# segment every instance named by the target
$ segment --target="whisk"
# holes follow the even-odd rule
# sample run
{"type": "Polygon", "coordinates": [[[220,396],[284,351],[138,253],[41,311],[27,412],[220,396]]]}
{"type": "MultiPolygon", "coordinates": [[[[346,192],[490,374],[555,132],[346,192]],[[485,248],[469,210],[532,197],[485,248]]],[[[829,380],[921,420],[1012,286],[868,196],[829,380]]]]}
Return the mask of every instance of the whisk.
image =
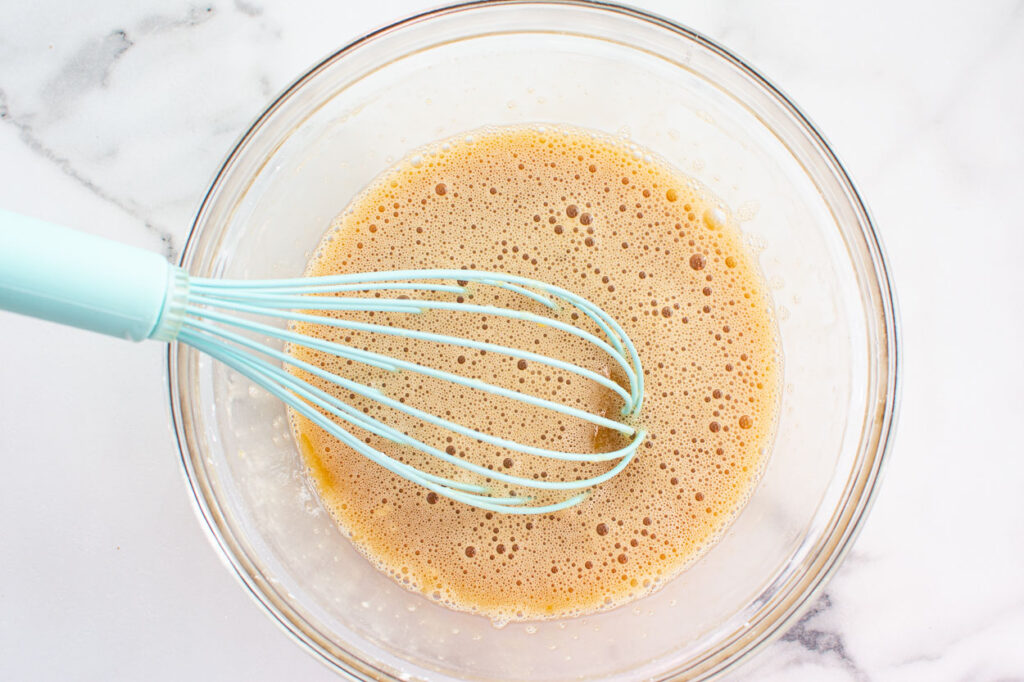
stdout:
{"type": "Polygon", "coordinates": [[[439,495],[492,512],[545,515],[580,503],[593,487],[619,474],[635,456],[646,432],[621,421],[554,401],[431,367],[299,333],[281,322],[310,322],[342,329],[422,340],[500,354],[569,372],[592,381],[622,397],[621,417],[637,416],[643,403],[644,379],[638,352],[619,324],[598,306],[565,289],[531,279],[494,272],[453,269],[402,270],[291,279],[239,280],[196,278],[156,254],[10,212],[0,211],[0,308],[135,341],[147,339],[184,343],[230,367],[360,454],[388,470],[439,495]],[[408,371],[547,409],[612,430],[629,439],[625,445],[609,452],[578,453],[538,447],[477,430],[409,405],[378,390],[339,375],[254,339],[255,334],[393,372],[408,371]],[[625,387],[600,372],[542,354],[493,343],[309,312],[372,312],[416,314],[434,310],[491,315],[549,327],[575,336],[606,353],[625,378],[625,387]],[[289,366],[416,419],[499,448],[541,458],[588,463],[615,463],[602,473],[577,480],[543,480],[496,471],[412,437],[298,377],[289,366]],[[467,293],[468,284],[503,289],[556,311],[569,305],[598,332],[524,310],[450,300],[467,293]],[[346,424],[443,461],[468,473],[465,481],[432,474],[387,455],[351,433],[346,424]],[[491,480],[539,491],[563,491],[567,497],[556,502],[536,503],[533,495],[498,495],[488,484],[491,480]],[[436,292],[430,300],[410,298],[415,292],[436,292]],[[277,321],[278,325],[252,319],[257,315],[277,321]],[[393,297],[377,297],[382,292],[403,292],[393,297]],[[374,292],[374,297],[350,296],[374,292]]]}

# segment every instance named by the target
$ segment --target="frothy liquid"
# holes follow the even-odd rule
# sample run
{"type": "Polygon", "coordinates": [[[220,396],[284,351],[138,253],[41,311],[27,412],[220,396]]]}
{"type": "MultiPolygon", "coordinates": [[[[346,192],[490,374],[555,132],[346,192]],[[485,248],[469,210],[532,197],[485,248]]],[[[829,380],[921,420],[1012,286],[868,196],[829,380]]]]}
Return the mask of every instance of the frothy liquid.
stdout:
{"type": "MultiPolygon", "coordinates": [[[[379,178],[336,220],[308,266],[307,275],[421,268],[463,268],[500,271],[550,282],[589,298],[618,320],[639,349],[648,389],[639,422],[650,434],[633,463],[577,506],[545,516],[502,515],[452,502],[392,474],[354,452],[300,416],[292,415],[293,430],[319,495],[345,533],[365,556],[401,583],[457,609],[475,611],[500,621],[562,617],[615,606],[655,589],[701,555],[742,507],[762,470],[779,400],[775,330],[764,285],[727,210],[692,180],[621,141],[575,129],[514,127],[489,129],[440,143],[403,161],[379,178]]],[[[607,451],[620,445],[616,435],[573,418],[407,372],[391,373],[301,348],[291,348],[293,354],[419,408],[481,430],[539,446],[577,452],[607,451]]],[[[488,352],[298,323],[299,332],[458,373],[615,417],[622,402],[613,392],[577,376],[488,352]]],[[[617,376],[608,359],[574,337],[549,328],[487,316],[435,311],[418,315],[394,313],[344,313],[346,318],[454,335],[532,350],[617,376]]],[[[348,403],[420,439],[492,469],[545,480],[571,480],[605,471],[610,465],[554,461],[501,450],[431,426],[310,377],[303,376],[348,403]]],[[[351,432],[393,457],[437,474],[471,480],[465,473],[357,429],[351,432]]],[[[468,302],[546,312],[545,308],[514,293],[471,284],[468,302]]],[[[452,294],[416,294],[450,301],[452,294]]]]}

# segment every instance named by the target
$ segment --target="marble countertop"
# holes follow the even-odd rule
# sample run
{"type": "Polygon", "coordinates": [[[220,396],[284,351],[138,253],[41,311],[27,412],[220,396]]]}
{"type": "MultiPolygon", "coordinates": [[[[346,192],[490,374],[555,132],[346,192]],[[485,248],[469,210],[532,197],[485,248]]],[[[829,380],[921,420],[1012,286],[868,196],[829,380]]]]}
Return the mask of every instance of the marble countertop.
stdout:
{"type": "MultiPolygon", "coordinates": [[[[854,548],[819,600],[798,624],[739,672],[743,680],[1024,680],[1024,450],[1018,433],[1024,410],[1023,224],[1020,195],[1024,169],[1024,3],[820,2],[801,0],[770,9],[756,2],[637,1],[645,7],[689,25],[732,48],[787,91],[828,136],[872,207],[887,247],[902,305],[906,359],[901,423],[880,496],[854,548]]],[[[105,679],[330,680],[334,676],[272,624],[221,565],[190,508],[166,408],[163,349],[159,344],[118,345],[100,337],[0,313],[0,452],[6,468],[0,486],[0,680],[105,679]]],[[[347,3],[221,0],[206,4],[154,0],[79,2],[0,3],[0,205],[176,256],[209,180],[232,143],[275,93],[317,60],[358,34],[433,4],[412,0],[347,3]]]]}

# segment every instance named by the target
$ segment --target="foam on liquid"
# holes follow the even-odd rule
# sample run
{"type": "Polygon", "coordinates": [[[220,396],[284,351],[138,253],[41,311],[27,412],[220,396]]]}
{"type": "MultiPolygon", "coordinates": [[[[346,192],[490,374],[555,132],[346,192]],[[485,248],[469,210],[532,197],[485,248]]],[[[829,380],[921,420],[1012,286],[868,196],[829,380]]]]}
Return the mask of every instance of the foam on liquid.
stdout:
{"type": "MultiPolygon", "coordinates": [[[[577,506],[545,517],[495,514],[447,500],[387,472],[294,413],[291,424],[319,496],[361,553],[401,583],[457,609],[478,612],[499,621],[564,617],[616,606],[654,590],[703,554],[745,503],[762,469],[780,401],[776,335],[766,289],[728,211],[694,181],[622,141],[576,129],[513,127],[488,129],[441,142],[401,162],[379,178],[337,218],[307,267],[307,275],[415,268],[461,268],[496,270],[546,281],[588,297],[619,321],[639,349],[648,388],[639,423],[650,432],[634,462],[577,506]]],[[[606,451],[622,445],[617,435],[570,417],[406,372],[389,373],[300,347],[288,352],[420,408],[490,433],[545,447],[578,452],[606,451]]],[[[302,323],[294,326],[302,333],[406,359],[617,417],[621,401],[610,391],[577,376],[490,353],[302,323]]],[[[574,337],[549,328],[487,316],[435,311],[421,314],[343,313],[346,318],[461,336],[529,349],[602,371],[621,382],[609,360],[574,337]]],[[[558,462],[501,450],[436,428],[304,375],[341,399],[414,436],[486,467],[547,480],[570,480],[599,473],[611,465],[558,462]]],[[[460,471],[356,429],[352,432],[384,452],[433,473],[473,480],[460,471]]],[[[547,309],[516,294],[470,284],[469,301],[548,313],[547,309]]],[[[451,300],[452,294],[416,293],[417,297],[451,300]]]]}

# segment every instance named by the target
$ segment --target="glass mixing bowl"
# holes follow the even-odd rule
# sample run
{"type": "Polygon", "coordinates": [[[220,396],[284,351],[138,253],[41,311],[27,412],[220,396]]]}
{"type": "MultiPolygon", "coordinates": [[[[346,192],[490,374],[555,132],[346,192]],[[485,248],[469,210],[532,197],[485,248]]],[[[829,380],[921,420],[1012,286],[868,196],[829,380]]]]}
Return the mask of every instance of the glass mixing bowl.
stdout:
{"type": "Polygon", "coordinates": [[[897,397],[897,340],[893,293],[875,230],[859,196],[825,140],[783,94],[731,53],[689,29],[631,9],[578,2],[481,2],[432,11],[365,36],[323,61],[286,90],[248,130],[222,166],[195,220],[181,263],[195,276],[297,277],[333,217],[380,172],[419,145],[486,125],[538,122],[563,123],[627,136],[709,186],[738,216],[772,291],[784,359],[784,391],[774,449],[760,484],[740,516],[705,557],[657,592],[620,608],[588,617],[496,628],[485,618],[449,610],[401,587],[371,566],[340,533],[306,482],[281,403],[185,345],[172,345],[169,355],[170,394],[182,459],[202,518],[230,566],[271,617],[329,665],[356,678],[519,680],[667,679],[709,676],[731,668],[785,629],[816,594],[847,550],[871,502],[891,434],[897,397]]]}

